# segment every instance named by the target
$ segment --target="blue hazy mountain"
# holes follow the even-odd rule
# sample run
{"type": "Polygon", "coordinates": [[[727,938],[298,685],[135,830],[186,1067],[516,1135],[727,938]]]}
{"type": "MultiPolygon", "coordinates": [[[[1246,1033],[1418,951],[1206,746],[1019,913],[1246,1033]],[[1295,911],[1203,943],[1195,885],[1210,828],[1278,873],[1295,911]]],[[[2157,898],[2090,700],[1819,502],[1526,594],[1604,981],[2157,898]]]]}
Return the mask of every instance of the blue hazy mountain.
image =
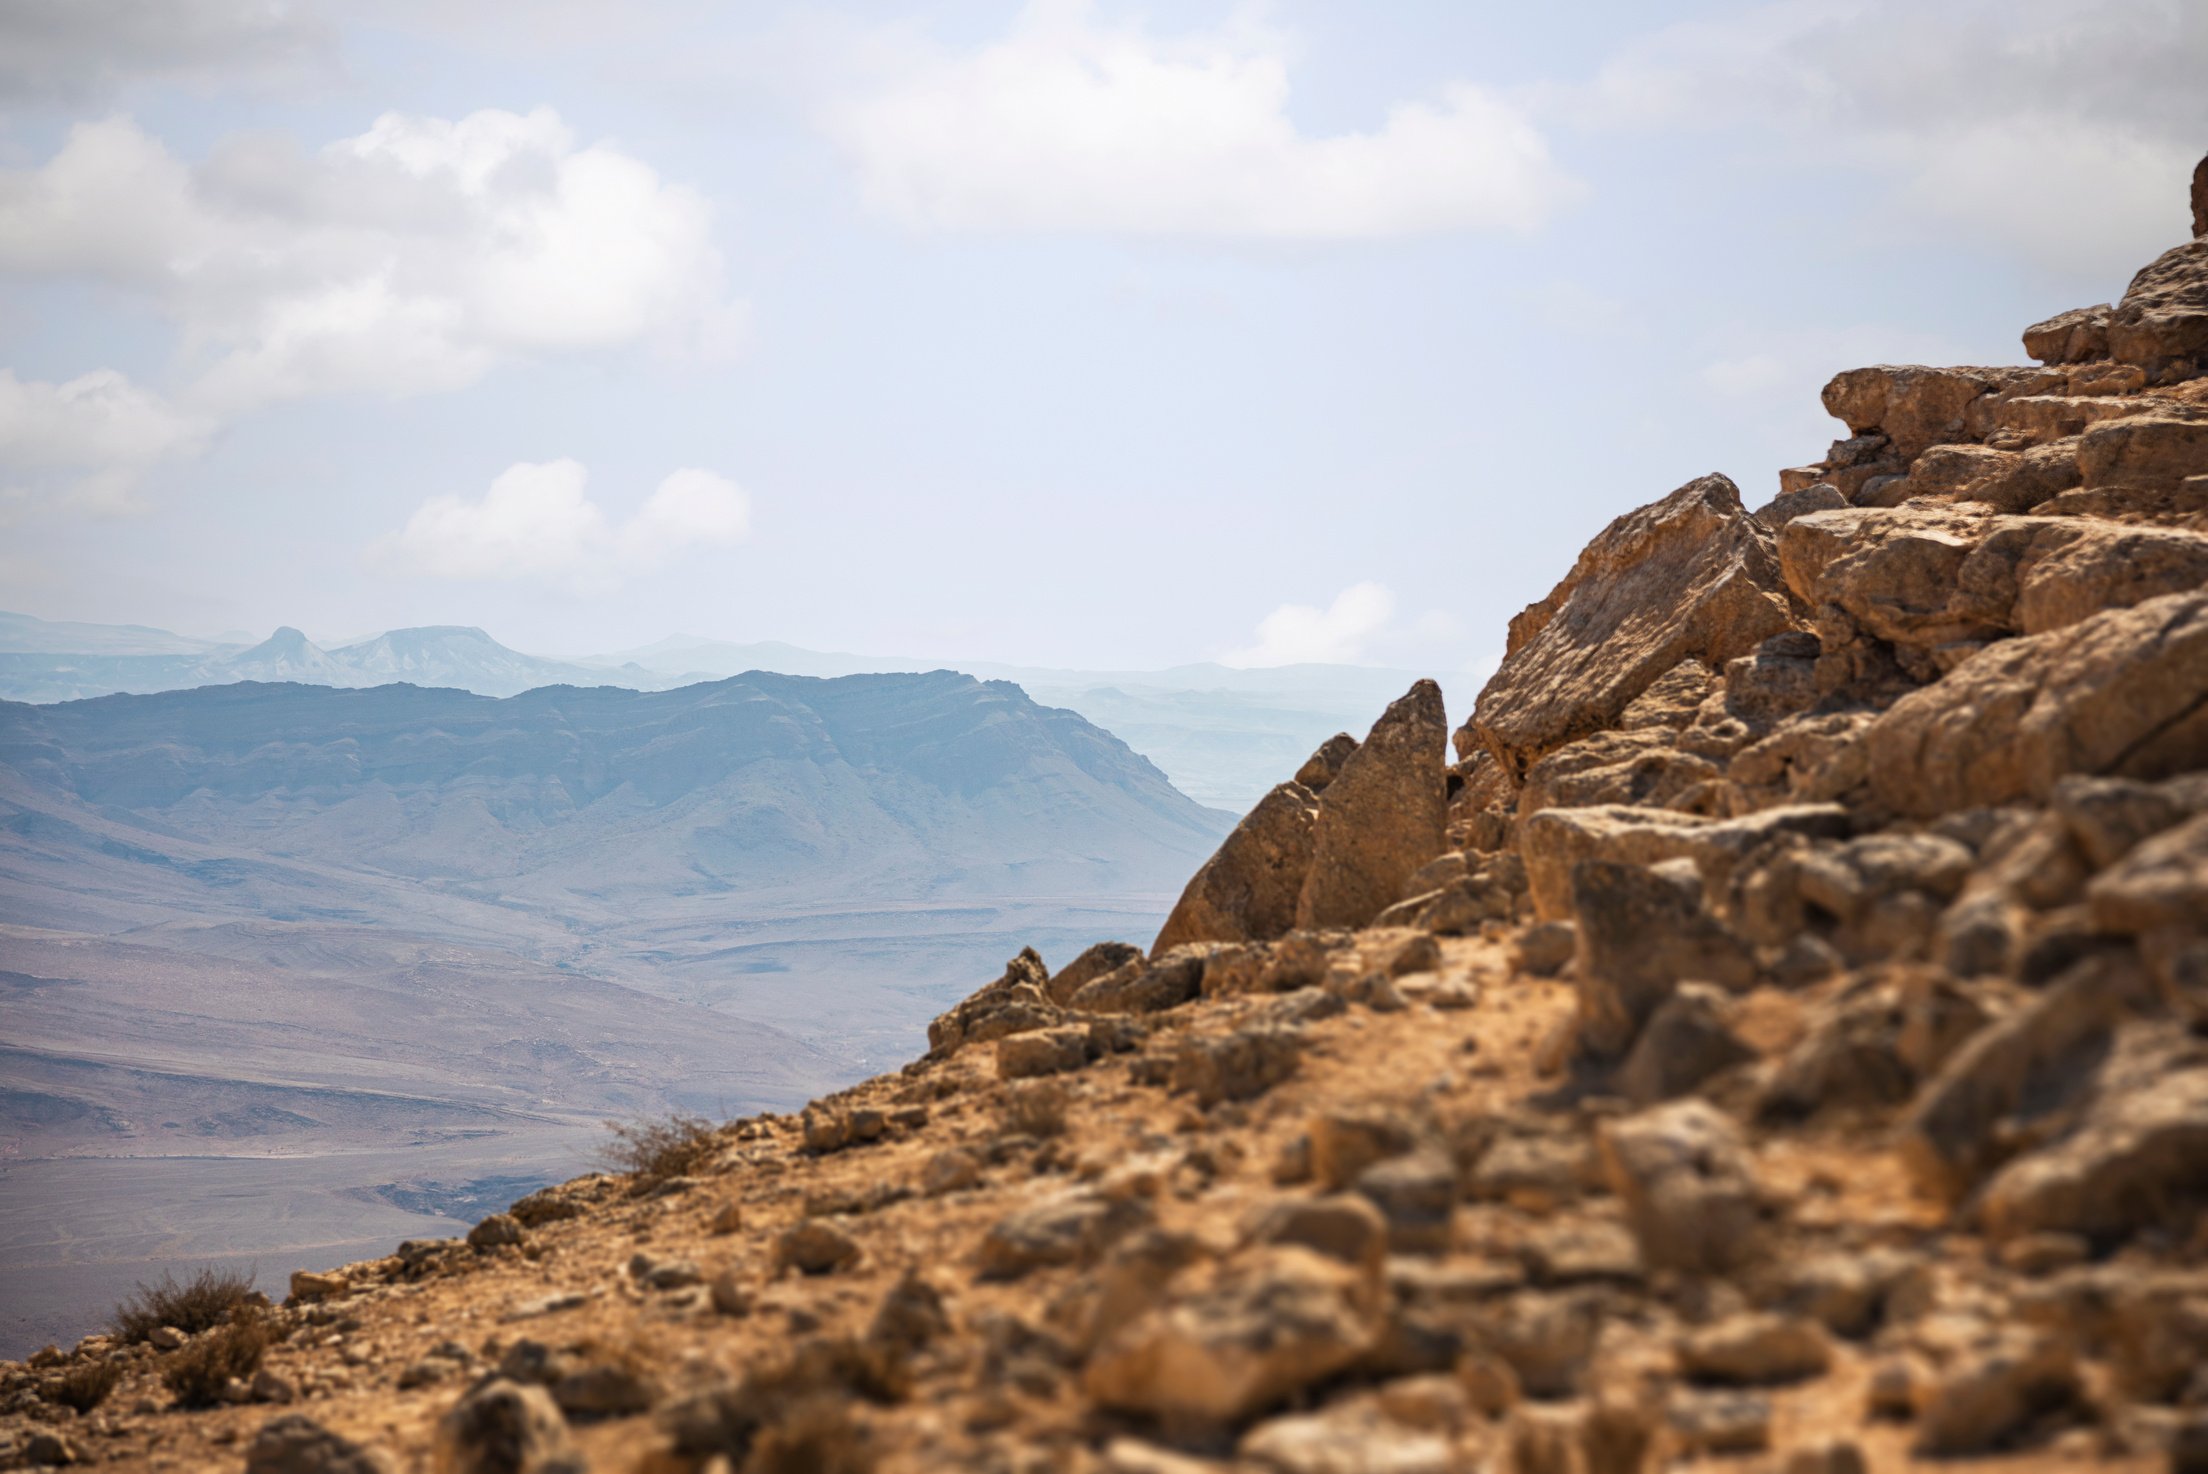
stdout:
{"type": "MultiPolygon", "coordinates": [[[[357,688],[399,680],[502,697],[553,684],[660,690],[757,671],[816,677],[937,670],[946,661],[813,650],[777,641],[734,643],[678,634],[644,647],[570,661],[525,654],[504,646],[478,628],[445,626],[403,629],[325,649],[288,627],[257,646],[216,644],[139,627],[49,623],[18,615],[0,615],[0,699],[49,702],[126,692],[144,693],[246,680],[293,681],[357,688]]],[[[1119,736],[1159,766],[1178,788],[1205,805],[1242,812],[1334,731],[1361,733],[1415,677],[1414,672],[1327,664],[1246,669],[1200,662],[1161,670],[1095,671],[976,662],[949,662],[981,679],[1013,681],[1042,704],[1070,709],[1119,736]]]]}
{"type": "Polygon", "coordinates": [[[244,681],[294,681],[355,689],[401,681],[503,697],[550,685],[621,686],[631,689],[663,689],[700,678],[694,675],[587,665],[525,654],[504,646],[480,629],[463,626],[433,626],[401,629],[333,648],[322,648],[294,627],[281,628],[265,641],[249,645],[197,640],[146,627],[53,622],[0,613],[0,699],[34,702],[66,701],[113,694],[143,694],[244,681]]]}

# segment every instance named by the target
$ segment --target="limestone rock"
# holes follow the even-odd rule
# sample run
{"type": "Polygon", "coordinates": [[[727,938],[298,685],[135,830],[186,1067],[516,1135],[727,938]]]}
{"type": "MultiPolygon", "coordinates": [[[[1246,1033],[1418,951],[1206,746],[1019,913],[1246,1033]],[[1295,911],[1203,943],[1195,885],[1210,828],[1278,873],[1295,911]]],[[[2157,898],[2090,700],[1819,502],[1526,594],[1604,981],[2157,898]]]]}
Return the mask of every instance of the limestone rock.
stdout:
{"type": "Polygon", "coordinates": [[[1006,1079],[1022,1079],[1056,1074],[1083,1068],[1094,1055],[1089,1029],[1084,1025],[1069,1025],[1006,1036],[997,1042],[996,1060],[999,1077],[1006,1079]]]}
{"type": "Polygon", "coordinates": [[[1293,1027],[1262,1024],[1222,1034],[1185,1039],[1173,1061],[1169,1085],[1173,1090],[1190,1092],[1203,1105],[1253,1099],[1294,1074],[1302,1053],[1302,1033],[1293,1027]]]}
{"type": "Polygon", "coordinates": [[[1682,980],[1704,981],[1740,991],[1753,983],[1757,967],[1752,949],[1701,907],[1698,891],[1647,867],[1592,860],[1579,862],[1572,871],[1572,902],[1578,942],[1575,977],[1579,1003],[1576,1022],[1580,1049],[1593,1058],[1614,1058],[1624,1053],[1682,980]]]}
{"type": "Polygon", "coordinates": [[[1830,482],[1817,482],[1806,487],[1784,490],[1770,502],[1755,510],[1754,517],[1774,532],[1795,518],[1812,512],[1842,508],[1848,505],[1846,497],[1830,482]]]}
{"type": "Polygon", "coordinates": [[[2111,932],[2142,933],[2166,926],[2208,931],[2208,813],[2146,839],[2088,884],[2088,898],[2095,924],[2111,932]]]}
{"type": "Polygon", "coordinates": [[[1690,810],[1703,800],[1720,771],[1708,758],[1680,750],[1668,730],[1647,728],[1599,733],[1564,746],[1535,761],[1527,772],[1517,808],[1521,819],[1549,806],[1627,805],[1652,808],[1690,810]]]}
{"type": "Polygon", "coordinates": [[[1286,1197],[1263,1207],[1253,1215],[1246,1235],[1251,1243],[1299,1245],[1363,1271],[1377,1279],[1389,1249],[1388,1223],[1376,1206],[1365,1196],[1343,1193],[1318,1198],[1286,1197]]]}
{"type": "Polygon", "coordinates": [[[1387,709],[1362,745],[1347,758],[1319,801],[1309,866],[1296,907],[1295,925],[1303,929],[1364,925],[1402,896],[1407,878],[1443,851],[1446,803],[1444,770],[1447,724],[1439,686],[1423,679],[1387,709]]]}
{"type": "Polygon", "coordinates": [[[436,1441],[438,1474],[584,1474],[586,1464],[555,1401],[545,1389],[498,1378],[487,1382],[470,1392],[438,1422],[436,1441]]]}
{"type": "Polygon", "coordinates": [[[1618,1072],[1617,1088],[1636,1105],[1652,1105],[1684,1094],[1728,1068],[1756,1058],[1755,1051],[1742,1042],[1730,1028],[1731,1002],[1723,992],[1701,984],[1683,983],[1653,1011],[1618,1072]]]}
{"type": "Polygon", "coordinates": [[[1048,996],[1049,973],[1038,954],[1026,947],[1008,965],[1002,976],[930,1023],[928,1033],[931,1052],[948,1053],[970,1043],[980,1043],[1059,1022],[1063,1016],[1048,996]]]}
{"type": "Polygon", "coordinates": [[[1745,1263],[1755,1249],[1757,1210],[1755,1184],[1748,1154],[1735,1124],[1706,1103],[1687,1099],[1606,1124],[1597,1136],[1603,1167],[1613,1189],[1623,1201],[1646,1264],[1720,1274],[1745,1263]]]}
{"type": "Polygon", "coordinates": [[[2181,418],[2165,413],[2109,421],[2092,427],[2079,438],[2077,458],[2081,481],[2087,490],[2121,487],[2162,494],[2174,493],[2187,478],[2208,472],[2208,417],[2181,418]]]}
{"type": "Polygon", "coordinates": [[[2037,361],[2048,364],[2068,364],[2106,358],[2108,354],[2108,321],[2111,310],[2109,303],[2096,306],[2069,310],[2024,329],[2023,342],[2027,353],[2037,361]]]}
{"type": "Polygon", "coordinates": [[[292,1413],[275,1418],[261,1427],[248,1447],[245,1468],[247,1474],[397,1474],[398,1462],[384,1450],[361,1444],[328,1429],[304,1414],[292,1413]]]}
{"type": "Polygon", "coordinates": [[[1049,978],[1046,991],[1050,1001],[1064,1007],[1084,985],[1143,958],[1142,949],[1125,942],[1107,941],[1093,944],[1063,968],[1049,978]]]}
{"type": "Polygon", "coordinates": [[[1572,869],[1580,861],[1592,859],[1647,866],[1678,858],[1692,859],[1702,875],[1708,894],[1721,894],[1738,860],[1782,837],[1844,837],[1849,831],[1849,812],[1837,804],[1807,804],[1776,807],[1733,819],[1719,820],[1612,805],[1543,810],[1525,820],[1520,838],[1529,892],[1536,916],[1545,921],[1571,918],[1572,869]]]}
{"type": "Polygon", "coordinates": [[[1736,1385],[1779,1385],[1823,1375],[1831,1363],[1831,1347],[1820,1327],[1806,1319],[1769,1314],[1736,1316],[1685,1335],[1677,1345],[1681,1370],[1697,1381],[1736,1385]]]}
{"type": "Polygon", "coordinates": [[[1521,775],[1540,755],[1613,723],[1652,683],[1691,656],[1716,669],[1794,624],[1784,595],[1770,532],[1745,511],[1733,482],[1710,475],[1613,522],[1583,551],[1570,574],[1546,599],[1514,619],[1503,664],[1482,690],[1458,750],[1481,743],[1514,775],[1521,775]]]}
{"type": "Polygon", "coordinates": [[[2108,334],[2110,356],[2120,362],[2136,364],[2156,375],[2176,364],[2196,364],[2208,357],[2208,237],[2197,237],[2164,253],[2136,275],[2110,315],[2108,334]]]}
{"type": "Polygon", "coordinates": [[[473,1226],[466,1237],[468,1246],[481,1252],[500,1247],[519,1245],[526,1236],[526,1232],[517,1218],[510,1214],[501,1213],[491,1215],[473,1226]]]}
{"type": "Polygon", "coordinates": [[[1359,744],[1351,734],[1344,732],[1329,738],[1311,755],[1297,771],[1294,780],[1315,794],[1323,792],[1340,772],[1345,762],[1357,749],[1359,744]]]}
{"type": "Polygon", "coordinates": [[[2076,1131],[2059,1141],[2011,1161],[1987,1183],[1979,1213],[1989,1235],[2001,1240],[2053,1230],[2107,1240],[2169,1219],[2177,1227],[2188,1196],[2196,1207],[2208,1198],[2208,1046],[2185,1040],[2174,1031],[2132,1026],[2100,1073],[2076,1131]]]}
{"type": "Polygon", "coordinates": [[[1250,1251],[1223,1268],[1211,1284],[1144,1315],[1107,1339],[1087,1363],[1082,1382],[1089,1396],[1104,1406],[1169,1420],[1234,1427],[1349,1365],[1371,1345],[1377,1330],[1361,1272],[1298,1246],[1280,1246],[1250,1251]]]}
{"type": "Polygon", "coordinates": [[[1216,947],[1211,944],[1190,943],[1166,950],[1149,961],[1135,960],[1082,986],[1073,996],[1070,1007],[1079,1012],[1099,1014],[1144,1014],[1172,1008],[1196,998],[1202,990],[1202,978],[1216,947]]]}
{"type": "Polygon", "coordinates": [[[1894,812],[1925,817],[2027,797],[2042,798],[2068,773],[2106,773],[2149,779],[2208,765],[2208,659],[2208,591],[2154,598],[2127,609],[2113,609],[2048,634],[2002,641],[1979,652],[1935,684],[1903,697],[1870,724],[1866,735],[1872,795],[1894,812]]]}
{"type": "Polygon", "coordinates": [[[1265,795],[1191,879],[1150,949],[1154,958],[1186,943],[1265,941],[1283,936],[1296,925],[1298,902],[1311,866],[1319,806],[1317,795],[1297,782],[1279,785],[1265,795]]]}
{"type": "Polygon", "coordinates": [[[834,1224],[812,1217],[786,1229],[775,1241],[775,1255],[778,1266],[808,1275],[829,1273],[857,1261],[862,1251],[854,1239],[834,1224]]]}
{"type": "Polygon", "coordinates": [[[1452,1246],[1452,1215],[1458,1195],[1457,1173],[1450,1157],[1439,1149],[1427,1148],[1392,1157],[1376,1164],[1357,1175],[1355,1190],[1377,1206],[1387,1222],[1390,1252],[1400,1254],[1445,1254],[1452,1246]]]}
{"type": "Polygon", "coordinates": [[[1369,1405],[1334,1405],[1316,1412],[1275,1417],[1253,1428],[1236,1447],[1245,1467],[1271,1474],[1450,1474],[1462,1467],[1449,1440],[1436,1430],[1406,1427],[1369,1405]]]}
{"type": "Polygon", "coordinates": [[[985,1280],[1014,1281],[1040,1268],[1091,1263],[1116,1240],[1151,1220],[1150,1208],[1138,1200],[1113,1198],[1087,1189],[1067,1190],[1007,1215],[989,1229],[980,1248],[980,1273],[985,1280]]]}
{"type": "Polygon", "coordinates": [[[1918,1077],[1904,1058],[1899,1040],[1906,1019],[1900,990],[1875,977],[1864,980],[1821,1002],[1807,1019],[1801,1037],[1769,1073],[1760,1092],[1759,1116],[1766,1121],[1807,1118],[1831,1107],[1888,1108],[1909,1099],[1918,1077]]]}
{"type": "MultiPolygon", "coordinates": [[[[2121,526],[2075,517],[2000,517],[1968,509],[1918,505],[1891,511],[1853,509],[1804,517],[1788,525],[1780,537],[1781,562],[1789,587],[1818,613],[1819,632],[1834,649],[1863,634],[1902,648],[1903,665],[1922,678],[1938,673],[1943,652],[2011,634],[2036,634],[2064,627],[2100,612],[2198,588],[2208,580],[2208,536],[2175,529],[2121,526]]],[[[2182,427],[2201,431],[2202,463],[2208,463],[2208,424],[2182,427]]]]}
{"type": "Polygon", "coordinates": [[[1941,1370],[1921,1410],[1915,1451],[1925,1456],[1948,1457],[1991,1450],[2020,1426],[2078,1396],[2078,1380],[2073,1352],[2054,1335],[2016,1328],[1992,1329],[1941,1370]]]}
{"type": "Polygon", "coordinates": [[[1673,1432],[1685,1449],[1712,1454],[1733,1454],[1760,1451],[1770,1446],[1773,1413],[1769,1398],[1761,1393],[1724,1391],[1712,1392],[1681,1391],[1673,1394],[1666,1412],[1673,1432]]]}
{"type": "Polygon", "coordinates": [[[1977,1033],[1957,1050],[1919,1095],[1901,1129],[1900,1142],[1906,1161],[1922,1186],[1953,1201],[1978,1183],[1998,1162],[2016,1133],[2010,1123],[2013,1116],[2043,1116],[2081,1095],[2090,1081],[2089,1068],[2126,1012],[2150,998],[2152,985],[2135,959],[2103,952],[2078,964],[2024,1008],[1977,1033]]]}
{"type": "Polygon", "coordinates": [[[1312,1170],[1320,1183],[1331,1191],[1351,1186],[1370,1166],[1413,1150],[1421,1138],[1414,1124],[1395,1113],[1380,1109],[1346,1110],[1338,1109],[1320,1114],[1312,1120],[1309,1131],[1312,1170]]]}
{"type": "Polygon", "coordinates": [[[1968,437],[1970,409],[1977,400],[2009,387],[2023,377],[2021,370],[1880,365],[1846,371],[1831,379],[1821,392],[1825,409],[1857,435],[1882,434],[1890,440],[1895,454],[1904,464],[1914,461],[1932,445],[1968,437]]]}
{"type": "Polygon", "coordinates": [[[2127,779],[2076,775],[2057,782],[2049,803],[2092,871],[2104,871],[2117,864],[2141,842],[2180,823],[2195,811],[2208,810],[2208,783],[2150,785],[2127,779]]]}
{"type": "Polygon", "coordinates": [[[1527,1394],[1543,1398],[1569,1397],[1582,1390],[1603,1318],[1603,1303],[1598,1292],[1566,1291],[1547,1292],[1523,1291],[1481,1305],[1471,1320],[1478,1340],[1506,1362],[1527,1394]]]}

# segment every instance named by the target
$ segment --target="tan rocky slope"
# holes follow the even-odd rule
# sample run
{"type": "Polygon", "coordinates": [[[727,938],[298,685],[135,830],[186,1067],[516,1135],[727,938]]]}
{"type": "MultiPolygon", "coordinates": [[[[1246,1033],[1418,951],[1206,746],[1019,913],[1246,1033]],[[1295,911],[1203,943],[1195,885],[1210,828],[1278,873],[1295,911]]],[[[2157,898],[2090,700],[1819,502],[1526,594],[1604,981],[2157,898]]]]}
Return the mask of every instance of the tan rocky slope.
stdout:
{"type": "Polygon", "coordinates": [[[1825,390],[1851,434],[1754,513],[1715,475],[1617,520],[1510,630],[1508,654],[1447,756],[1439,692],[1421,682],[1359,743],[1339,738],[1261,802],[1194,880],[1154,948],[1098,947],[1053,974],[1031,952],[933,1026],[928,1057],[787,1117],[733,1122],[660,1171],[585,1178],[530,1197],[469,1235],[296,1281],[285,1307],[125,1347],[98,1337],[0,1373],[9,1460],[255,1471],[1009,1471],[1620,1474],[1664,1464],[1800,1472],[1896,1467],[2208,1469],[2208,234],[2148,265],[2119,303],[2063,314],[2025,333],[2039,368],[1862,368],[1825,390]],[[114,1386],[88,1415],[62,1407],[113,1371],[114,1386]],[[165,1381],[216,1403],[179,1410],[165,1381]]]}

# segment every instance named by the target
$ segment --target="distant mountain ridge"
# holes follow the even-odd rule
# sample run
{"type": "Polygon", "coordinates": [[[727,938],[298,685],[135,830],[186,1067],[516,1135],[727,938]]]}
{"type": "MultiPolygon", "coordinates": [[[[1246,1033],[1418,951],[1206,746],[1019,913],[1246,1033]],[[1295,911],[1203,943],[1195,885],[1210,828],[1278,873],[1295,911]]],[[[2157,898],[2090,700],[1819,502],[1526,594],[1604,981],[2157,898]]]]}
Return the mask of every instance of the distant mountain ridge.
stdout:
{"type": "Polygon", "coordinates": [[[817,679],[760,673],[658,693],[550,686],[505,699],[406,683],[361,690],[250,682],[52,705],[0,704],[0,762],[30,780],[110,812],[120,809],[210,842],[260,847],[403,874],[523,877],[579,848],[600,879],[583,886],[743,887],[753,891],[859,894],[894,877],[903,894],[966,888],[1016,893],[1054,886],[1165,890],[1177,883],[1231,819],[1182,796],[1153,764],[1073,712],[1039,706],[1014,685],[940,672],[817,679]],[[968,884],[975,867],[994,878],[968,884]]]}
{"type": "Polygon", "coordinates": [[[352,689],[399,681],[502,697],[550,686],[606,687],[657,692],[758,671],[825,678],[874,673],[920,673],[952,666],[982,679],[1015,682],[1039,703],[1070,709],[1118,735],[1156,763],[1182,791],[1206,806],[1242,811],[1331,733],[1361,730],[1415,678],[1409,671],[1321,664],[1245,669],[1204,662],[1151,671],[1098,671],[816,651],[778,641],[737,643],[679,634],[636,649],[568,661],[508,649],[481,629],[463,626],[417,626],[325,648],[288,626],[256,646],[223,645],[139,627],[49,623],[25,616],[0,614],[0,699],[47,703],[121,693],[149,693],[241,681],[298,681],[352,689]]]}
{"type": "Polygon", "coordinates": [[[402,681],[504,697],[551,685],[662,689],[708,677],[582,664],[525,654],[506,647],[478,627],[430,626],[400,629],[332,649],[319,646],[296,628],[282,627],[260,644],[245,646],[197,640],[146,627],[50,622],[15,614],[0,614],[0,699],[46,703],[117,694],[143,694],[244,681],[297,681],[330,686],[360,688],[402,681]]]}

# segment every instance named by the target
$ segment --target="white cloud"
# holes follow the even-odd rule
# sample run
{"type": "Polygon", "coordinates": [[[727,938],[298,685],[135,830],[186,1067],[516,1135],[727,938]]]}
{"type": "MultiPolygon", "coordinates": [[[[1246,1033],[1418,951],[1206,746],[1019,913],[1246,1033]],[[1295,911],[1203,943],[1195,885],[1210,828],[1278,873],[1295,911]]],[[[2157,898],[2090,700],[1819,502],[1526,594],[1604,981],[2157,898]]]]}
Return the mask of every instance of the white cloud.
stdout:
{"type": "Polygon", "coordinates": [[[1866,170],[1886,185],[1837,208],[1925,224],[2055,270],[2117,278],[2185,234],[2185,182],[2208,128],[2208,8],[2189,0],[2108,0],[2086,7],[2060,0],[1767,0],[1729,15],[1673,25],[1627,45],[1585,86],[1541,89],[1536,113],[1578,125],[1621,130],[1741,128],[1757,150],[1807,150],[1817,160],[1866,170]]]}
{"type": "Polygon", "coordinates": [[[1290,119],[1287,49],[1281,36],[1248,24],[1169,37],[1099,23],[1085,0],[1039,0],[1026,9],[1008,36],[969,52],[909,52],[873,88],[830,107],[825,126],[853,158],[867,204],[893,219],[920,228],[1081,231],[1246,238],[1377,238],[1441,231],[1535,228],[1575,193],[1534,124],[1513,104],[1475,85],[1451,84],[1432,100],[1398,103],[1377,131],[1313,137],[1290,119]]]}
{"type": "Polygon", "coordinates": [[[737,486],[716,474],[697,468],[682,468],[666,476],[618,536],[617,553],[631,567],[649,567],[693,546],[734,546],[749,534],[750,501],[737,486]]]}
{"type": "MultiPolygon", "coordinates": [[[[456,120],[385,114],[365,132],[309,154],[281,136],[232,136],[196,165],[180,159],[126,117],[79,125],[42,168],[0,172],[0,272],[98,281],[155,310],[178,329],[177,403],[186,415],[220,422],[280,400],[347,391],[402,396],[464,388],[511,359],[648,346],[683,356],[722,357],[741,335],[746,308],[728,296],[704,198],[607,143],[583,147],[549,108],[522,114],[487,109],[456,120]]],[[[144,464],[118,445],[117,476],[144,464]]]]}
{"type": "Polygon", "coordinates": [[[114,370],[99,370],[62,383],[19,379],[12,370],[0,368],[0,497],[12,503],[57,497],[92,511],[114,511],[126,506],[140,474],[163,460],[198,453],[213,430],[210,422],[181,410],[114,370]]]}
{"type": "Polygon", "coordinates": [[[1267,667],[1306,662],[1347,663],[1356,661],[1376,637],[1388,628],[1394,616],[1396,600],[1390,588],[1375,582],[1361,582],[1343,589],[1326,608],[1297,604],[1282,604],[1258,623],[1256,644],[1226,653],[1220,663],[1235,667],[1267,667]]]}
{"type": "Polygon", "coordinates": [[[572,458],[540,463],[517,463],[499,475],[479,500],[452,495],[431,497],[416,510],[402,531],[370,549],[370,562],[396,574],[451,580],[544,582],[582,592],[605,592],[688,551],[736,545],[749,533],[749,500],[737,486],[712,472],[682,468],[664,478],[635,514],[616,526],[587,494],[588,470],[572,458]]]}
{"type": "Polygon", "coordinates": [[[727,299],[704,199],[609,145],[581,147],[553,111],[520,114],[487,109],[458,120],[384,115],[367,131],[308,155],[279,137],[233,137],[196,167],[179,160],[125,117],[79,126],[42,169],[0,173],[0,269],[35,275],[94,277],[138,295],[179,325],[199,400],[230,413],[283,399],[342,390],[405,394],[463,387],[505,358],[652,343],[694,351],[722,352],[743,308],[727,299]]]}

